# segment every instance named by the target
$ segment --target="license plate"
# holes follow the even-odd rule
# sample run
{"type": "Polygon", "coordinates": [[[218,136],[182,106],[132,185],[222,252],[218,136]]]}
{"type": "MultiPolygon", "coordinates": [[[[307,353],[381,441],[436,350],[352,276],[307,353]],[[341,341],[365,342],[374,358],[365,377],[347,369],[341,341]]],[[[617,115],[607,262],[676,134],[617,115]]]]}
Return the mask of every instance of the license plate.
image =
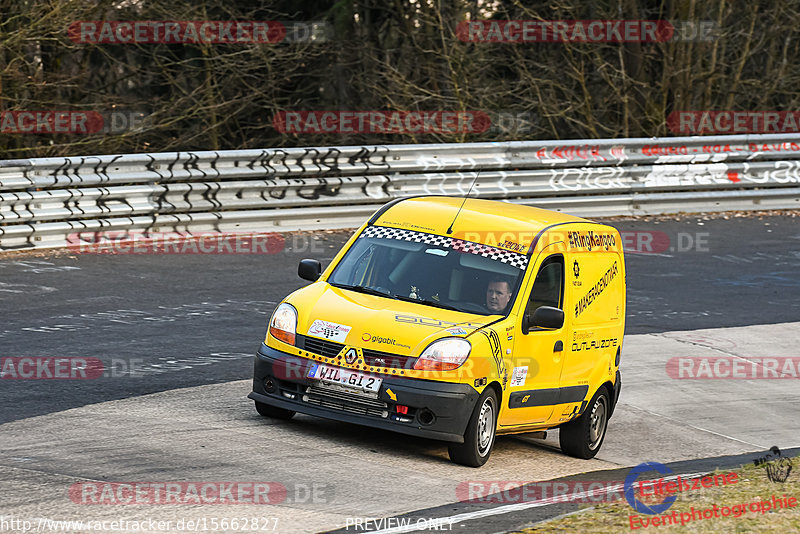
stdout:
{"type": "Polygon", "coordinates": [[[307,377],[325,382],[330,382],[357,389],[373,392],[378,392],[382,383],[382,379],[359,372],[337,367],[315,364],[310,367],[307,377]]]}

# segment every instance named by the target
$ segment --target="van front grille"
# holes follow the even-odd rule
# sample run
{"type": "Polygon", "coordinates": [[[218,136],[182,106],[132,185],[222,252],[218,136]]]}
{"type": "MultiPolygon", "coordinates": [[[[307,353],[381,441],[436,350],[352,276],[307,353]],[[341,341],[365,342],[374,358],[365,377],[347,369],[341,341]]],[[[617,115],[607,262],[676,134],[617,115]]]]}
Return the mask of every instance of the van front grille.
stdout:
{"type": "Polygon", "coordinates": [[[388,418],[388,404],[376,398],[378,394],[362,394],[350,393],[339,388],[312,386],[308,386],[302,398],[307,403],[327,408],[354,414],[388,418]]]}
{"type": "Polygon", "coordinates": [[[405,356],[384,352],[368,349],[363,349],[363,355],[365,363],[369,366],[389,368],[406,369],[412,369],[417,359],[417,357],[405,356]]]}
{"type": "Polygon", "coordinates": [[[330,358],[332,358],[338,355],[344,347],[344,345],[335,342],[309,337],[307,336],[297,335],[298,341],[297,346],[302,349],[315,354],[330,358]]]}

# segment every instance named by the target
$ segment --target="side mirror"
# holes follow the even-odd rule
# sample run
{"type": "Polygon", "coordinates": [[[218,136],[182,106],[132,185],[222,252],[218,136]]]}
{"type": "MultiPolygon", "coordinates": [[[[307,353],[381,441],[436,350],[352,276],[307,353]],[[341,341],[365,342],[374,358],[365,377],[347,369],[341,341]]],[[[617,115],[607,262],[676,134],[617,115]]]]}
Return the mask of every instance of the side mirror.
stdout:
{"type": "Polygon", "coordinates": [[[548,329],[557,329],[562,327],[564,323],[564,312],[560,309],[548,306],[541,306],[535,310],[530,321],[533,326],[548,329]]]}
{"type": "Polygon", "coordinates": [[[311,281],[317,281],[321,274],[321,265],[319,261],[314,259],[304,259],[300,261],[298,268],[298,276],[303,279],[311,281]]]}

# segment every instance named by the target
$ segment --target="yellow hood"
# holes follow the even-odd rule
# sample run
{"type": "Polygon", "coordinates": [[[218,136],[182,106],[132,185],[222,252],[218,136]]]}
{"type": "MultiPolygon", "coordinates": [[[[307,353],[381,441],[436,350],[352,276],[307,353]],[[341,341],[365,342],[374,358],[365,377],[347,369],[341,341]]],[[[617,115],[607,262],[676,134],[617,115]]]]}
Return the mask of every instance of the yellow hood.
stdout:
{"type": "Polygon", "coordinates": [[[497,315],[486,316],[437,308],[426,305],[359,293],[331,286],[325,282],[320,281],[300,289],[285,300],[298,310],[297,334],[326,339],[342,344],[408,356],[417,356],[434,340],[443,337],[465,337],[489,323],[501,317],[497,315]]]}

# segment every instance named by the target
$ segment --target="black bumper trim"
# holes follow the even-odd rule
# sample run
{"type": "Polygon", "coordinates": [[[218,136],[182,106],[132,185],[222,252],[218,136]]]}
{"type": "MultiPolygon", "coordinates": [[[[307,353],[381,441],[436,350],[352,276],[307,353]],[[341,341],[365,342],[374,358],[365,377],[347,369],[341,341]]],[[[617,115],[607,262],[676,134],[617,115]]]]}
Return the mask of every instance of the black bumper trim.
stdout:
{"type": "Polygon", "coordinates": [[[253,391],[248,397],[258,402],[314,416],[389,430],[405,434],[451,442],[461,443],[469,419],[479,396],[478,392],[468,384],[451,383],[426,380],[383,376],[383,381],[376,401],[386,403],[389,417],[356,413],[331,407],[331,403],[312,403],[302,400],[310,386],[319,385],[319,381],[306,378],[307,368],[316,361],[285,353],[262,344],[254,362],[253,391]],[[407,418],[414,418],[407,422],[391,419],[402,416],[394,410],[397,403],[409,407],[407,418]],[[423,425],[418,415],[431,411],[434,415],[433,421],[423,425]],[[272,390],[268,392],[264,382],[268,377],[272,378],[272,390]],[[386,392],[387,388],[392,390],[391,396],[386,392]]]}
{"type": "Polygon", "coordinates": [[[540,406],[556,405],[577,402],[584,400],[588,391],[588,385],[582,385],[578,386],[569,386],[561,388],[538,389],[514,392],[510,395],[508,404],[510,409],[540,406]]]}

